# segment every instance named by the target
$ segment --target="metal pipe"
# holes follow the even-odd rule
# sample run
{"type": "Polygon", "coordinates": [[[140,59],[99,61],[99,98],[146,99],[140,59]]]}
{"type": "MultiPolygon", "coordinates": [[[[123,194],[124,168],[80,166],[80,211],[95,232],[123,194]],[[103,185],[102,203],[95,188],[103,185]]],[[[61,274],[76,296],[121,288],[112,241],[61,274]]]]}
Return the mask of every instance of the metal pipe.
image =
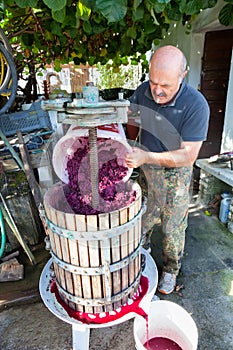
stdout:
{"type": "Polygon", "coordinates": [[[6,235],[5,230],[3,217],[1,208],[0,210],[0,223],[1,233],[1,237],[0,254],[0,258],[1,258],[4,252],[6,241],[6,235]]]}

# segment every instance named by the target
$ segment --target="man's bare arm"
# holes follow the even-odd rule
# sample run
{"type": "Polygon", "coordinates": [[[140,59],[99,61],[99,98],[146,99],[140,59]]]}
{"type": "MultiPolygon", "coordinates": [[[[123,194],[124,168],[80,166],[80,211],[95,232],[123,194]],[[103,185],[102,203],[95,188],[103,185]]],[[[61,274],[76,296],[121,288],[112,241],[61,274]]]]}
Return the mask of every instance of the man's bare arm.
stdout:
{"type": "Polygon", "coordinates": [[[157,165],[163,167],[175,167],[192,166],[197,158],[199,152],[202,145],[202,140],[197,142],[183,142],[180,149],[171,151],[164,152],[158,153],[160,152],[153,152],[145,151],[141,149],[137,148],[133,148],[133,151],[126,156],[126,163],[128,167],[133,168],[139,167],[143,164],[150,164],[157,165]]]}

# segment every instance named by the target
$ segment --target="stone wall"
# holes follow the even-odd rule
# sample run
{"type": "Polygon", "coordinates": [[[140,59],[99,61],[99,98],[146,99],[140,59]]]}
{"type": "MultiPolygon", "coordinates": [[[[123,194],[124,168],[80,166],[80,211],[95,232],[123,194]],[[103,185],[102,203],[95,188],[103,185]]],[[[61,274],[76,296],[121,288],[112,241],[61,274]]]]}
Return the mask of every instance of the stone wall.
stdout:
{"type": "MultiPolygon", "coordinates": [[[[201,168],[200,177],[199,188],[198,199],[199,203],[205,207],[209,207],[208,206],[211,200],[213,200],[216,196],[220,195],[225,192],[231,193],[232,195],[233,189],[233,188],[227,184],[202,169],[201,168]]],[[[226,225],[228,229],[232,234],[233,232],[233,198],[232,198],[229,210],[228,219],[228,221],[226,225]]]]}
{"type": "Polygon", "coordinates": [[[215,196],[216,195],[220,195],[224,192],[228,192],[231,193],[232,191],[232,187],[220,180],[214,176],[201,169],[200,176],[199,191],[198,198],[200,203],[205,206],[208,206],[208,204],[215,196]]]}

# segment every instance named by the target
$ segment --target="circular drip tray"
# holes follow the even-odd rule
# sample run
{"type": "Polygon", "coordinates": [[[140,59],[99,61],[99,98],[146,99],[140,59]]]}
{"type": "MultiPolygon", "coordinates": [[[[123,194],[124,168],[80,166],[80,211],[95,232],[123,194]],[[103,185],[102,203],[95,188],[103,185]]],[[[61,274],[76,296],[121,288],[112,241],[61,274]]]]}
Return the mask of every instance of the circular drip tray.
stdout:
{"type": "MultiPolygon", "coordinates": [[[[51,284],[53,281],[53,272],[50,268],[52,263],[52,259],[50,259],[45,266],[42,272],[39,283],[39,288],[42,299],[46,307],[57,317],[67,323],[74,325],[82,325],[86,328],[96,328],[107,327],[115,325],[126,321],[138,315],[137,313],[132,311],[126,314],[119,318],[110,321],[108,316],[108,320],[105,324],[103,318],[102,323],[95,323],[87,324],[80,321],[70,316],[62,305],[58,301],[54,292],[51,291],[51,284]]],[[[141,247],[142,253],[146,259],[146,263],[142,275],[148,279],[149,284],[148,289],[146,293],[142,298],[139,304],[140,308],[144,310],[146,314],[149,309],[150,302],[156,290],[158,281],[158,273],[156,265],[153,259],[149,253],[141,247]]],[[[112,312],[113,317],[115,312],[112,312]]]]}

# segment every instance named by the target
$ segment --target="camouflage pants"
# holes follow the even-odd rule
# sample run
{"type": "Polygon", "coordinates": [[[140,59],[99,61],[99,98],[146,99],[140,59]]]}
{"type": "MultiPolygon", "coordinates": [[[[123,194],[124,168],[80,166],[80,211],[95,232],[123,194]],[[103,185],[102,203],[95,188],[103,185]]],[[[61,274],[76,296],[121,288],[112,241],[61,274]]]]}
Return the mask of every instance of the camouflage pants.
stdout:
{"type": "Polygon", "coordinates": [[[189,190],[192,173],[192,167],[168,168],[156,169],[155,167],[147,165],[143,167],[148,187],[148,195],[147,210],[143,217],[143,232],[150,232],[147,236],[149,240],[154,225],[161,219],[162,232],[163,236],[162,258],[164,271],[172,273],[177,275],[181,266],[181,259],[183,255],[185,240],[185,231],[187,227],[189,196],[189,190]]]}

